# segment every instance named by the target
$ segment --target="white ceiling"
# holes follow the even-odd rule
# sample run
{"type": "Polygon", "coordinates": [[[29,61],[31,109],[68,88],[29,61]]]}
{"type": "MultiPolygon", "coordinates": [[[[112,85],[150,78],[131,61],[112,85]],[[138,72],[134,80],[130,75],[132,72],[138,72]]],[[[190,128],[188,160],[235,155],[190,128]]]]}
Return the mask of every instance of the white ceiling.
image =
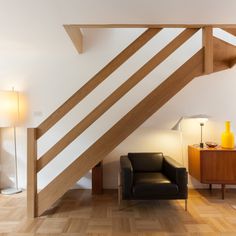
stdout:
{"type": "Polygon", "coordinates": [[[167,23],[201,23],[205,24],[212,23],[236,23],[236,0],[176,0],[39,0],[0,0],[0,24],[8,25],[23,23],[21,24],[35,23],[36,25],[40,23],[45,24],[52,22],[57,22],[58,24],[81,23],[167,23]]]}

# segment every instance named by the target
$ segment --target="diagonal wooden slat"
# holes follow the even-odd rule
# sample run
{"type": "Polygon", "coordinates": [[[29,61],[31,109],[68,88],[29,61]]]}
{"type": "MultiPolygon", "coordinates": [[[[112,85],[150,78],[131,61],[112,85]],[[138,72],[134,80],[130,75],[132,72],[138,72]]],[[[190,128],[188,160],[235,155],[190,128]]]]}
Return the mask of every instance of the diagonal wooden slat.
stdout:
{"type": "Polygon", "coordinates": [[[235,36],[236,36],[236,28],[222,28],[223,30],[235,36]]]}
{"type": "Polygon", "coordinates": [[[129,112],[109,130],[101,137],[79,157],[71,164],[49,184],[42,190],[38,194],[38,214],[40,215],[59,198],[79,179],[90,169],[100,161],[119,144],[126,138],[146,120],[165,104],[169,100],[194,78],[203,74],[203,49],[198,52],[183,65],[167,79],[163,82],[129,112]]]}
{"type": "Polygon", "coordinates": [[[154,69],[162,62],[172,53],[191,37],[191,36],[195,34],[199,29],[186,29],[165,47],[159,52],[154,56],[125,82],[109,96],[100,104],[86,117],[80,122],[72,129],[60,140],[40,158],[38,159],[37,164],[37,171],[39,171],[45,166],[57,155],[85,130],[93,123],[103,114],[115,103],[123,96],[154,69]]]}
{"type": "Polygon", "coordinates": [[[148,29],[135,40],[118,55],[109,63],[102,69],[91,79],[75,93],[62,105],[54,112],[44,121],[38,126],[37,131],[37,140],[45,133],[66,114],[75,106],[85,97],[110,75],[126,61],[160,31],[162,29],[154,28],[152,29],[148,29]]]}

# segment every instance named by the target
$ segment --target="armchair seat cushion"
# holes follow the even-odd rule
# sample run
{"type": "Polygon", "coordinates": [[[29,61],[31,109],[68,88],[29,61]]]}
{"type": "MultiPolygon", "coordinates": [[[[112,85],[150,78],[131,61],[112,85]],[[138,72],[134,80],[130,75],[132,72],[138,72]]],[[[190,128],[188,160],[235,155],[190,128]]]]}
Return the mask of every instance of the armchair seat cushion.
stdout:
{"type": "Polygon", "coordinates": [[[173,183],[164,175],[160,172],[136,172],[135,174],[134,172],[134,177],[133,182],[134,180],[133,189],[133,195],[137,198],[146,198],[153,199],[165,196],[168,198],[168,194],[169,196],[173,195],[177,195],[178,193],[178,188],[177,184],[173,183]]]}

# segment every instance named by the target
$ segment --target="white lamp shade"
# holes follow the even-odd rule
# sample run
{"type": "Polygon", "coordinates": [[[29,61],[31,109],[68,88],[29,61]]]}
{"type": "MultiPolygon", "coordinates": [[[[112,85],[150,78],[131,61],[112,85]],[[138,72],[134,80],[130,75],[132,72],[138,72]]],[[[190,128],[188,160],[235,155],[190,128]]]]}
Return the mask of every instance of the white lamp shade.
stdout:
{"type": "Polygon", "coordinates": [[[176,131],[180,131],[181,129],[180,125],[182,121],[184,118],[185,117],[181,117],[177,122],[171,129],[172,130],[176,131]]]}
{"type": "Polygon", "coordinates": [[[19,96],[18,92],[14,91],[0,91],[0,127],[10,127],[16,125],[19,119],[19,96]]]}
{"type": "Polygon", "coordinates": [[[208,118],[198,118],[197,121],[201,124],[205,124],[208,120],[208,118]]]}
{"type": "Polygon", "coordinates": [[[198,114],[200,115],[196,115],[188,117],[188,118],[192,119],[196,119],[201,125],[201,123],[204,124],[207,122],[210,117],[208,115],[202,114],[198,114]]]}

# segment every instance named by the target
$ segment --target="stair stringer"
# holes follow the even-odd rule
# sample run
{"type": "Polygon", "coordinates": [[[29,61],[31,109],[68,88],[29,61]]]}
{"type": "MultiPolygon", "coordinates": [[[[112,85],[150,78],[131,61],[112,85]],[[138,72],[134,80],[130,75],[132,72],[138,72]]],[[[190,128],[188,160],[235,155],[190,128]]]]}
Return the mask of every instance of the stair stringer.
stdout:
{"type": "Polygon", "coordinates": [[[236,46],[235,46],[220,39],[215,37],[213,37],[213,43],[214,61],[214,72],[220,70],[228,69],[229,68],[233,67],[236,63],[236,46]]]}
{"type": "Polygon", "coordinates": [[[37,215],[41,215],[46,210],[57,200],[71,187],[92,168],[116,147],[152,115],[176,94],[182,89],[195,77],[203,75],[203,49],[201,49],[192,57],[186,62],[167,79],[163,82],[130,111],[119,121],[83,153],[48,185],[38,193],[38,208],[37,215]]]}

